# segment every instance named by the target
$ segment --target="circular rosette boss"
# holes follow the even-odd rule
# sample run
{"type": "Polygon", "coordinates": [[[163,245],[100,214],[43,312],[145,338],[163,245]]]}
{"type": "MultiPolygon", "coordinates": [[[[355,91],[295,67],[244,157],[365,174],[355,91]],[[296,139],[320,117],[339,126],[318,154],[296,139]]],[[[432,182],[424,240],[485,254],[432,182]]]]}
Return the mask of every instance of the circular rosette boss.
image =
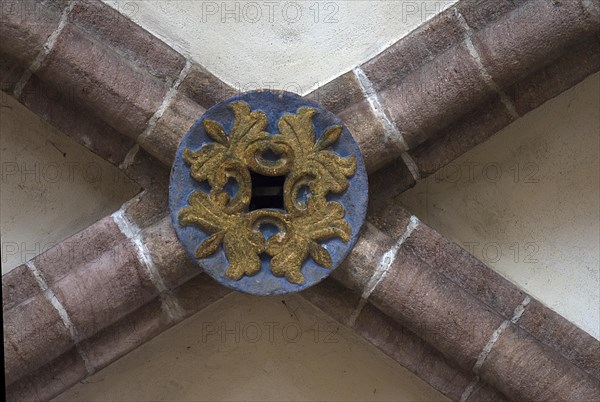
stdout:
{"type": "Polygon", "coordinates": [[[170,189],[170,211],[177,235],[188,254],[205,272],[229,288],[256,295],[271,295],[297,292],[318,283],[339,266],[356,242],[366,214],[368,188],[366,172],[360,151],[350,132],[338,118],[315,103],[292,93],[265,91],[255,91],[236,96],[212,107],[195,123],[180,143],[172,171],[170,189]]]}

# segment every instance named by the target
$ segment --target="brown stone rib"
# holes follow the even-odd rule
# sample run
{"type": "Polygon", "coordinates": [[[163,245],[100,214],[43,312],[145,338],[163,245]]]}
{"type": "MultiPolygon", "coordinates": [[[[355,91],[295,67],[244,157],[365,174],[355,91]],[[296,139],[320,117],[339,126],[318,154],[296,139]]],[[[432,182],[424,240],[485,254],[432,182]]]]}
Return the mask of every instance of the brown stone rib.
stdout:
{"type": "MultiPolygon", "coordinates": [[[[483,142],[492,135],[513,122],[515,118],[509,114],[498,97],[494,97],[490,102],[468,113],[447,128],[442,130],[410,152],[419,169],[422,178],[432,174],[473,147],[483,142]]],[[[548,65],[505,89],[505,92],[519,114],[523,115],[580,82],[590,75],[600,70],[600,53],[598,49],[598,37],[578,45],[563,55],[553,64],[548,65]]]]}
{"type": "Polygon", "coordinates": [[[158,186],[145,190],[132,199],[125,203],[122,207],[125,217],[134,224],[142,229],[149,227],[161,219],[167,209],[168,199],[168,186],[158,186]]]}
{"type": "Polygon", "coordinates": [[[72,90],[63,88],[59,91],[54,87],[43,83],[38,76],[33,75],[23,89],[20,101],[27,107],[43,119],[62,132],[104,159],[116,165],[120,164],[135,142],[130,138],[123,135],[108,124],[80,105],[75,98],[72,90]]]}
{"type": "MultiPolygon", "coordinates": [[[[23,94],[17,93],[20,101],[58,128],[109,161],[119,165],[136,139],[147,130],[139,142],[149,153],[169,167],[172,162],[174,152],[182,136],[205,110],[219,100],[233,94],[234,90],[199,65],[192,65],[186,77],[179,77],[187,61],[183,56],[115,10],[99,0],[74,2],[66,23],[47,55],[40,59],[41,65],[35,68],[34,75],[26,80],[23,94]],[[166,110],[152,128],[148,125],[177,79],[182,79],[180,90],[172,102],[166,104],[166,110]]],[[[66,1],[30,2],[3,8],[3,36],[12,40],[2,42],[0,49],[0,78],[3,90],[12,91],[43,47],[47,39],[58,27],[62,13],[70,3],[66,1]]]]}
{"type": "Polygon", "coordinates": [[[503,317],[478,301],[458,284],[452,282],[403,247],[399,251],[399,256],[391,267],[389,273],[373,292],[369,301],[391,318],[402,323],[437,349],[463,369],[468,371],[473,367],[490,336],[504,321],[503,317]]]}
{"type": "Polygon", "coordinates": [[[178,146],[181,140],[194,123],[206,110],[216,103],[234,95],[235,90],[222,82],[200,65],[192,63],[188,71],[164,112],[147,135],[140,138],[139,142],[142,147],[166,166],[170,167],[173,163],[178,146]]]}
{"type": "Polygon", "coordinates": [[[100,370],[119,358],[152,338],[173,325],[173,321],[162,308],[162,304],[160,298],[156,298],[109,326],[83,341],[79,346],[87,357],[94,371],[100,370]]]}
{"type": "Polygon", "coordinates": [[[22,0],[3,2],[0,10],[1,16],[0,35],[3,39],[0,43],[0,52],[15,56],[24,66],[29,66],[35,59],[50,35],[55,31],[59,24],[63,11],[67,5],[67,0],[22,0]]]}
{"type": "MultiPolygon", "coordinates": [[[[355,327],[355,331],[405,367],[426,381],[433,387],[453,400],[459,400],[462,393],[471,380],[471,374],[459,369],[448,359],[421,338],[368,303],[358,317],[355,327]]],[[[503,399],[497,394],[498,400],[503,399]]]]}
{"type": "Polygon", "coordinates": [[[487,71],[498,86],[504,88],[550,63],[571,48],[599,31],[597,16],[592,16],[580,0],[530,0],[473,35],[473,43],[487,71]]]}
{"type": "Polygon", "coordinates": [[[193,62],[187,76],[183,79],[179,89],[180,92],[194,102],[207,109],[215,104],[236,94],[236,90],[220,80],[204,68],[193,62]]]}
{"type": "Polygon", "coordinates": [[[72,86],[74,99],[116,129],[127,136],[134,139],[144,131],[148,121],[159,107],[167,90],[165,83],[145,71],[136,68],[126,59],[122,57],[113,49],[77,26],[68,23],[59,36],[53,49],[44,60],[36,74],[41,79],[58,88],[66,84],[72,86]]]}
{"type": "Polygon", "coordinates": [[[204,114],[205,110],[203,107],[178,91],[171,103],[162,116],[157,122],[150,134],[140,139],[140,143],[142,147],[166,166],[172,166],[180,141],[198,118],[204,114]]]}
{"type": "Polygon", "coordinates": [[[415,184],[415,181],[405,164],[400,158],[369,176],[369,203],[367,213],[367,220],[391,237],[396,238],[400,237],[405,231],[410,215],[402,206],[398,198],[401,193],[415,184]]]}
{"type": "Polygon", "coordinates": [[[183,56],[101,1],[95,0],[75,3],[64,28],[53,47],[36,73],[44,82],[61,90],[66,86],[71,89],[71,94],[78,103],[122,133],[134,139],[144,131],[147,122],[160,105],[167,90],[177,77],[185,63],[183,56]]]}
{"type": "Polygon", "coordinates": [[[533,400],[596,401],[600,399],[600,382],[588,375],[578,367],[571,364],[554,351],[550,349],[519,327],[511,325],[503,332],[491,351],[481,369],[481,377],[493,385],[502,390],[514,400],[533,400]]]}
{"type": "Polygon", "coordinates": [[[64,353],[54,360],[10,385],[6,387],[5,395],[8,402],[18,402],[25,401],[38,402],[46,401],[59,394],[68,388],[75,384],[86,376],[86,368],[84,362],[75,347],[64,353]]]}
{"type": "Polygon", "coordinates": [[[600,21],[579,0],[561,1],[539,0],[463,0],[426,23],[360,67],[367,76],[386,115],[396,126],[404,140],[396,138],[382,126],[381,116],[376,116],[366,98],[358,91],[360,87],[353,72],[348,72],[313,92],[308,96],[321,102],[340,116],[357,138],[370,174],[396,160],[399,166],[405,163],[397,158],[404,150],[400,144],[406,143],[424,177],[512,122],[517,116],[525,113],[598,70],[598,51],[597,44],[600,21]],[[348,96],[340,96],[338,89],[348,96]]]}
{"type": "MultiPolygon", "coordinates": [[[[459,400],[463,391],[468,385],[472,378],[470,373],[457,367],[451,360],[446,358],[437,350],[421,338],[398,322],[390,318],[370,304],[366,304],[360,314],[355,321],[351,321],[361,296],[334,280],[327,280],[322,283],[303,292],[302,295],[313,304],[341,323],[352,328],[360,335],[443,394],[454,400],[459,400]]],[[[486,392],[491,398],[472,399],[477,400],[504,401],[505,397],[484,384],[481,393],[486,392]]]]}
{"type": "Polygon", "coordinates": [[[30,270],[26,265],[20,265],[2,276],[2,295],[3,311],[6,311],[39,293],[40,289],[38,284],[30,270]]]}
{"type": "Polygon", "coordinates": [[[187,282],[191,279],[198,275],[201,271],[197,265],[192,262],[181,245],[173,227],[170,216],[166,216],[154,225],[143,232],[142,237],[142,241],[146,246],[153,262],[168,289],[173,289],[187,282]]]}
{"type": "Polygon", "coordinates": [[[342,119],[353,135],[361,150],[367,172],[373,172],[392,160],[400,151],[399,147],[388,140],[381,121],[374,113],[371,106],[366,98],[354,72],[351,71],[342,75],[317,89],[305,97],[319,103],[342,119]]]}
{"type": "Polygon", "coordinates": [[[486,27],[488,24],[496,22],[506,14],[530,0],[465,0],[458,2],[455,7],[460,13],[471,28],[476,31],[486,27]]]}
{"type": "Polygon", "coordinates": [[[463,32],[459,25],[455,14],[451,8],[434,17],[429,21],[398,41],[381,53],[361,66],[377,91],[381,91],[396,86],[412,73],[418,72],[441,55],[463,41],[463,32]]]}
{"type": "MultiPolygon", "coordinates": [[[[449,125],[466,113],[485,103],[498,94],[494,86],[504,89],[542,67],[551,63],[572,47],[597,33],[599,28],[593,16],[586,11],[580,1],[553,2],[545,0],[531,0],[490,23],[472,34],[461,15],[452,9],[428,24],[447,34],[448,38],[456,37],[457,26],[466,35],[471,35],[472,42],[457,38],[456,43],[438,55],[437,49],[433,49],[434,58],[416,69],[407,68],[407,63],[398,58],[396,47],[416,46],[421,40],[421,29],[406,37],[363,67],[367,75],[379,90],[379,96],[389,116],[402,133],[409,148],[414,148],[441,129],[449,125]]],[[[457,8],[461,9],[459,1],[457,8]]]]}
{"type": "Polygon", "coordinates": [[[156,270],[151,274],[144,264],[130,239],[123,235],[112,217],[107,217],[31,261],[50,291],[43,292],[27,266],[18,267],[3,277],[4,304],[5,370],[9,399],[48,399],[88,375],[89,371],[79,369],[81,361],[86,361],[89,370],[98,370],[184,318],[211,304],[231,292],[212,280],[188,260],[175,235],[168,217],[141,231],[140,236],[145,241],[156,270]],[[151,275],[158,275],[167,288],[160,295],[151,275]],[[63,309],[68,321],[59,314],[59,309],[63,309]],[[75,344],[77,348],[75,359],[73,353],[75,344]],[[55,302],[50,303],[50,297],[55,297],[55,302]]]}
{"type": "Polygon", "coordinates": [[[301,295],[334,319],[343,324],[351,328],[353,327],[352,316],[360,300],[360,291],[352,290],[345,285],[335,280],[327,279],[320,283],[303,291],[301,295]]]}
{"type": "Polygon", "coordinates": [[[367,100],[363,100],[340,112],[338,116],[350,130],[359,146],[363,157],[366,169],[369,174],[379,169],[392,161],[401,152],[401,148],[395,142],[390,140],[387,136],[381,121],[373,112],[372,108],[367,100]]]}
{"type": "Polygon", "coordinates": [[[499,96],[495,96],[486,105],[476,108],[451,125],[409,152],[418,167],[421,177],[424,178],[434,173],[464,153],[468,151],[514,121],[515,117],[507,111],[499,96]]]}
{"type": "Polygon", "coordinates": [[[71,272],[53,285],[56,296],[67,312],[81,339],[85,339],[158,296],[158,290],[154,285],[146,267],[140,261],[133,244],[128,241],[123,241],[108,252],[101,255],[89,263],[85,264],[74,263],[71,272]]]}
{"type": "MultiPolygon", "coordinates": [[[[445,238],[427,225],[419,224],[402,246],[396,259],[402,259],[404,254],[417,257],[423,263],[455,284],[457,284],[481,303],[507,319],[511,318],[515,307],[524,299],[525,295],[520,289],[478,260],[461,247],[445,238]]],[[[573,364],[600,380],[600,342],[559,315],[534,299],[526,309],[518,325],[548,347],[555,350],[573,364]]],[[[372,265],[381,257],[374,254],[372,265]]],[[[409,217],[409,212],[405,211],[401,214],[409,217]]],[[[360,268],[354,268],[351,272],[360,268]]]]}
{"type": "Polygon", "coordinates": [[[379,230],[368,222],[363,225],[361,235],[358,241],[349,255],[342,264],[341,268],[333,271],[332,277],[350,289],[359,293],[363,291],[364,286],[373,275],[378,262],[376,259],[381,257],[388,250],[393,246],[393,242],[391,238],[379,230]]]}
{"type": "Polygon", "coordinates": [[[74,343],[59,314],[44,294],[38,291],[36,295],[4,312],[4,347],[5,369],[5,380],[8,385],[50,361],[58,357],[68,350],[74,347],[74,343]]]}
{"type": "MultiPolygon", "coordinates": [[[[154,299],[121,319],[80,343],[79,347],[88,360],[92,369],[96,372],[174,325],[180,320],[208,306],[228,294],[230,291],[213,281],[203,273],[174,290],[184,309],[185,315],[174,321],[165,311],[159,299],[154,299]]],[[[80,355],[73,347],[53,360],[10,385],[6,390],[7,401],[20,401],[24,400],[41,401],[50,399],[89,375],[80,355]]]]}
{"type": "Polygon", "coordinates": [[[600,35],[596,35],[589,40],[579,43],[564,54],[552,64],[546,66],[530,75],[524,80],[519,81],[507,88],[505,92],[515,107],[519,115],[523,115],[538,107],[545,102],[577,84],[589,76],[600,70],[600,53],[598,45],[600,41],[600,35]]]}
{"type": "Polygon", "coordinates": [[[85,229],[46,251],[32,260],[35,266],[41,271],[43,278],[50,287],[71,273],[75,269],[81,265],[92,263],[105,254],[109,253],[118,246],[127,242],[127,238],[123,235],[111,217],[107,216],[85,229]]]}
{"type": "Polygon", "coordinates": [[[170,47],[136,24],[118,11],[97,0],[86,0],[75,5],[69,17],[69,21],[91,35],[95,41],[109,46],[136,67],[149,73],[167,84],[172,84],[185,64],[185,58],[170,47]]]}
{"type": "MultiPolygon", "coordinates": [[[[362,309],[358,300],[369,282],[369,274],[380,264],[384,251],[376,244],[389,244],[392,240],[369,225],[361,240],[344,266],[335,275],[335,279],[343,283],[347,290],[340,289],[340,285],[327,281],[302,295],[341,323],[352,326],[367,339],[449,397],[458,400],[475,375],[471,371],[493,332],[513,316],[513,312],[526,296],[520,290],[456,245],[449,242],[427,226],[420,223],[398,250],[398,254],[388,273],[375,289],[362,309]]],[[[503,400],[503,393],[513,400],[592,400],[600,388],[595,369],[598,363],[599,342],[552,311],[533,300],[526,308],[518,324],[521,337],[500,334],[509,340],[495,344],[479,372],[485,381],[476,383],[469,400],[503,400]],[[549,386],[543,376],[555,379],[557,385],[549,386]]]]}
{"type": "Polygon", "coordinates": [[[574,364],[595,377],[600,380],[600,342],[584,331],[575,326],[567,320],[539,302],[534,299],[529,305],[519,322],[519,326],[537,338],[549,347],[553,348],[574,364]]]}
{"type": "Polygon", "coordinates": [[[7,93],[12,93],[16,85],[26,70],[17,58],[0,50],[0,90],[1,90],[7,93]]]}
{"type": "Polygon", "coordinates": [[[380,91],[380,98],[390,118],[396,125],[402,134],[409,148],[413,148],[425,140],[433,133],[449,124],[462,114],[495,95],[494,90],[487,85],[476,62],[469,53],[466,44],[460,43],[450,50],[445,52],[431,62],[406,77],[397,85],[385,88],[380,91]]]}
{"type": "Polygon", "coordinates": [[[159,298],[154,299],[128,315],[82,342],[80,346],[82,350],[88,358],[94,370],[98,371],[172,326],[181,319],[195,313],[220,299],[230,292],[212,280],[205,274],[199,272],[198,276],[175,289],[174,293],[179,296],[177,300],[185,307],[185,316],[175,320],[166,313],[159,298]]]}
{"type": "Polygon", "coordinates": [[[514,285],[471,255],[459,246],[450,241],[428,226],[420,224],[403,244],[400,255],[409,254],[418,258],[420,262],[424,263],[438,274],[442,275],[452,282],[457,284],[483,304],[490,307],[505,319],[510,319],[516,306],[520,304],[526,295],[514,285]]]}
{"type": "Polygon", "coordinates": [[[148,270],[140,262],[133,244],[121,232],[111,217],[107,217],[37,257],[31,262],[50,291],[42,292],[39,286],[36,292],[31,280],[32,275],[25,274],[22,267],[7,277],[6,286],[12,285],[12,307],[4,311],[5,327],[6,383],[10,384],[27,374],[50,362],[69,350],[74,344],[95,334],[156,297],[158,292],[149,277],[148,270]],[[11,277],[15,276],[29,280],[16,284],[11,277]],[[62,307],[68,316],[68,323],[58,312],[62,307]],[[61,307],[57,308],[55,303],[59,303],[61,307]]]}

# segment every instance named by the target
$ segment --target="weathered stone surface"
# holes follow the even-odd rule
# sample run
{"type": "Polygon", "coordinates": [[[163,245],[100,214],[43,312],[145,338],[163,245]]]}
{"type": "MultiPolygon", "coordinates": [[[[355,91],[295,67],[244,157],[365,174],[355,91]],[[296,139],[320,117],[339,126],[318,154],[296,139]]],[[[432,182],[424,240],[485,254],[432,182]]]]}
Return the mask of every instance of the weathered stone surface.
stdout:
{"type": "Polygon", "coordinates": [[[598,47],[600,36],[598,34],[590,40],[581,43],[574,47],[564,54],[553,63],[544,67],[509,87],[505,91],[519,114],[523,115],[577,84],[590,75],[600,70],[600,54],[598,47]]]}
{"type": "Polygon", "coordinates": [[[463,40],[463,33],[453,12],[450,8],[436,16],[361,66],[377,91],[381,91],[391,86],[396,86],[401,82],[411,73],[420,69],[426,64],[432,62],[435,58],[463,40]]]}
{"type": "MultiPolygon", "coordinates": [[[[420,172],[423,177],[433,174],[452,161],[475,146],[483,142],[491,136],[514,121],[515,117],[511,115],[506,107],[497,95],[492,101],[473,110],[446,128],[441,130],[419,146],[409,152],[418,166],[420,172]]],[[[600,69],[600,55],[597,51],[597,41],[585,41],[563,55],[554,63],[544,67],[512,85],[504,90],[519,115],[525,114],[566,90],[600,69]]]]}
{"type": "Polygon", "coordinates": [[[236,90],[219,79],[203,67],[198,64],[194,63],[179,87],[179,91],[201,106],[205,109],[209,108],[220,101],[230,98],[236,94],[236,90]]]}
{"type": "Polygon", "coordinates": [[[15,56],[8,54],[3,51],[0,51],[0,90],[1,90],[7,93],[12,93],[16,85],[26,70],[27,67],[23,66],[19,60],[15,56]]]}
{"type": "Polygon", "coordinates": [[[29,268],[25,265],[20,265],[2,276],[2,295],[3,311],[5,312],[15,306],[40,293],[41,290],[29,268]]]}
{"type": "Polygon", "coordinates": [[[328,110],[335,114],[339,113],[357,103],[361,102],[364,98],[363,92],[353,70],[346,73],[323,85],[304,97],[318,103],[328,110]]]}
{"type": "Polygon", "coordinates": [[[397,258],[403,258],[407,254],[417,257],[424,265],[438,274],[443,276],[466,291],[484,305],[508,319],[512,317],[514,310],[527,296],[514,285],[459,246],[444,237],[426,225],[420,223],[408,239],[403,243],[402,252],[397,258]]]}
{"type": "Polygon", "coordinates": [[[494,23],[505,15],[529,0],[463,0],[456,3],[456,8],[464,18],[469,27],[470,27],[474,30],[478,30],[491,23],[494,23]]]}
{"type": "Polygon", "coordinates": [[[143,189],[156,189],[155,192],[164,191],[159,189],[168,188],[169,178],[169,171],[165,165],[156,162],[158,161],[142,148],[136,145],[131,151],[128,160],[122,165],[122,169],[126,175],[139,184],[143,189]]]}
{"type": "Polygon", "coordinates": [[[194,263],[188,256],[179,241],[172,224],[170,216],[167,216],[152,226],[144,230],[141,235],[142,241],[146,246],[154,264],[164,282],[168,289],[172,289],[181,285],[202,272],[201,268],[194,263]]]}
{"type": "Polygon", "coordinates": [[[350,321],[359,303],[360,297],[360,293],[352,291],[335,280],[327,279],[322,282],[302,292],[301,295],[317,307],[334,319],[343,324],[349,326],[354,326],[350,321]]]}
{"type": "Polygon", "coordinates": [[[409,221],[411,214],[400,204],[399,195],[414,185],[415,181],[403,160],[399,158],[394,161],[375,173],[369,176],[369,205],[367,213],[367,221],[385,233],[393,239],[397,239],[404,233],[409,221]]]}
{"type": "Polygon", "coordinates": [[[417,165],[422,178],[434,173],[467,151],[486,140],[491,136],[514,121],[515,119],[501,101],[499,96],[495,96],[492,100],[468,113],[444,129],[432,136],[409,153],[417,165]]]}
{"type": "Polygon", "coordinates": [[[148,135],[140,139],[140,145],[149,153],[155,157],[167,167],[171,167],[174,161],[178,146],[181,140],[191,127],[205,112],[204,108],[180,92],[179,91],[165,112],[148,135]]]}
{"type": "Polygon", "coordinates": [[[572,363],[596,378],[600,379],[600,342],[555,312],[534,299],[528,306],[518,323],[520,328],[522,328],[528,332],[534,337],[549,347],[554,349],[572,363]]]}
{"type": "MultiPolygon", "coordinates": [[[[137,67],[146,71],[170,85],[177,78],[185,63],[185,58],[163,42],[133,22],[117,10],[98,0],[86,0],[75,5],[69,17],[69,21],[89,33],[95,40],[113,48],[122,56],[137,67]]],[[[135,4],[125,4],[123,7],[130,6],[135,4]]]]}
{"type": "Polygon", "coordinates": [[[174,290],[173,293],[183,311],[185,317],[189,316],[210,305],[230,293],[231,290],[223,286],[204,273],[201,273],[174,290]]]}
{"type": "Polygon", "coordinates": [[[136,68],[107,44],[99,42],[95,38],[73,24],[68,24],[63,30],[50,54],[45,59],[37,73],[41,79],[57,87],[66,86],[72,89],[74,100],[122,133],[134,139],[143,132],[149,119],[159,107],[167,90],[167,85],[157,78],[142,70],[136,68]]]}
{"type": "Polygon", "coordinates": [[[148,269],[141,264],[134,245],[128,240],[124,240],[111,249],[99,255],[93,260],[87,263],[80,263],[66,276],[54,284],[54,290],[58,299],[64,307],[77,330],[81,339],[89,337],[120,319],[151,300],[158,295],[158,291],[150,278],[148,269]]]}
{"type": "MultiPolygon", "coordinates": [[[[475,109],[435,135],[410,152],[419,169],[422,177],[433,174],[470,149],[483,142],[491,136],[514,121],[515,117],[511,115],[499,97],[495,97],[492,101],[475,109]]],[[[546,66],[512,85],[505,90],[509,100],[515,107],[519,115],[523,115],[566,90],[600,69],[600,55],[597,51],[597,41],[587,41],[576,47],[559,58],[556,63],[546,66]]]]}
{"type": "Polygon", "coordinates": [[[469,53],[465,44],[460,44],[436,58],[432,61],[407,76],[398,85],[391,85],[381,90],[380,97],[391,119],[402,133],[409,149],[413,148],[423,142],[433,134],[451,123],[459,117],[483,102],[487,101],[496,94],[486,83],[475,61],[469,53]]]}
{"type": "Polygon", "coordinates": [[[38,77],[33,75],[23,89],[20,101],[40,117],[59,130],[104,159],[116,165],[120,164],[128,152],[134,144],[133,140],[123,135],[108,124],[80,105],[74,97],[74,91],[68,89],[69,84],[63,85],[61,91],[42,82],[38,77]]]}
{"type": "Polygon", "coordinates": [[[6,384],[9,385],[25,375],[58,357],[74,345],[69,333],[57,311],[42,293],[38,293],[38,295],[4,312],[4,344],[5,376],[6,384]]]}
{"type": "Polygon", "coordinates": [[[394,142],[386,137],[382,123],[373,112],[371,107],[367,100],[362,100],[341,112],[337,115],[346,125],[352,134],[358,144],[361,151],[367,172],[372,173],[392,160],[400,154],[401,150],[397,142],[394,142]]]}
{"type": "Polygon", "coordinates": [[[511,400],[501,393],[496,389],[488,384],[482,381],[480,381],[475,387],[473,391],[467,400],[467,401],[478,402],[507,402],[511,400]]]}
{"type": "Polygon", "coordinates": [[[134,156],[123,168],[124,172],[144,188],[142,192],[135,197],[125,203],[122,207],[125,218],[141,229],[148,227],[164,217],[168,212],[168,195],[169,173],[165,166],[160,163],[145,151],[138,146],[134,156]]]}
{"type": "Polygon", "coordinates": [[[50,35],[58,28],[62,13],[67,5],[67,0],[20,0],[18,1],[3,1],[0,8],[2,24],[0,24],[0,35],[3,39],[0,43],[0,51],[17,58],[27,67],[33,62],[50,35]]]}
{"type": "Polygon", "coordinates": [[[127,315],[120,320],[100,331],[83,342],[80,347],[87,357],[95,371],[99,370],[141,345],[171,326],[173,322],[164,311],[160,298],[156,298],[143,306],[127,315]]]}
{"type": "Polygon", "coordinates": [[[116,247],[123,244],[127,244],[128,240],[119,229],[112,218],[109,216],[104,218],[45,252],[36,257],[33,262],[40,272],[50,287],[64,277],[77,270],[83,265],[94,261],[104,254],[109,253],[116,247]]]}
{"type": "Polygon", "coordinates": [[[392,247],[393,243],[392,239],[366,221],[363,227],[357,243],[351,252],[339,268],[332,273],[332,277],[350,289],[356,292],[361,293],[373,275],[374,271],[381,262],[384,253],[392,247]]]}
{"type": "Polygon", "coordinates": [[[439,351],[463,370],[470,370],[493,332],[504,322],[502,317],[483,304],[462,288],[438,272],[438,268],[422,260],[404,245],[400,249],[388,273],[374,290],[369,300],[386,315],[402,324],[439,351]]]}
{"type": "Polygon", "coordinates": [[[362,336],[387,354],[404,367],[410,370],[443,394],[454,400],[459,400],[462,393],[472,379],[469,372],[456,368],[451,361],[430,345],[425,342],[411,331],[400,324],[392,320],[370,304],[366,304],[356,323],[356,331],[362,336]]]}
{"type": "Polygon", "coordinates": [[[148,227],[160,220],[168,213],[168,195],[166,187],[155,187],[150,190],[146,190],[139,194],[135,197],[123,204],[122,208],[125,218],[141,229],[148,227]]]}
{"type": "Polygon", "coordinates": [[[511,324],[500,336],[481,368],[481,377],[500,390],[512,400],[533,400],[594,401],[600,399],[600,382],[566,360],[554,351],[548,348],[523,331],[511,324]]]}
{"type": "Polygon", "coordinates": [[[502,88],[514,83],[553,61],[570,48],[595,33],[600,29],[597,19],[587,12],[580,1],[561,1],[531,0],[474,34],[473,42],[481,58],[483,64],[495,83],[502,88]]]}
{"type": "Polygon", "coordinates": [[[84,362],[74,346],[70,350],[39,369],[29,374],[18,381],[8,386],[6,390],[6,400],[11,402],[30,401],[46,401],[56,396],[85,377],[87,373],[84,362]]]}

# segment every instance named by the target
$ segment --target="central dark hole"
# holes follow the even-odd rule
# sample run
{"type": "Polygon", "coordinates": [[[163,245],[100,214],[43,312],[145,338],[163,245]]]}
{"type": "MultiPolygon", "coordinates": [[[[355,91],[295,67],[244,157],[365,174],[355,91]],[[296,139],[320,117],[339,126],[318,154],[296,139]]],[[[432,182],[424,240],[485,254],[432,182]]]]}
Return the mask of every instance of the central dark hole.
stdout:
{"type": "Polygon", "coordinates": [[[249,211],[266,208],[284,209],[283,196],[283,187],[285,179],[285,176],[266,176],[251,172],[252,188],[252,195],[249,208],[249,211]]]}

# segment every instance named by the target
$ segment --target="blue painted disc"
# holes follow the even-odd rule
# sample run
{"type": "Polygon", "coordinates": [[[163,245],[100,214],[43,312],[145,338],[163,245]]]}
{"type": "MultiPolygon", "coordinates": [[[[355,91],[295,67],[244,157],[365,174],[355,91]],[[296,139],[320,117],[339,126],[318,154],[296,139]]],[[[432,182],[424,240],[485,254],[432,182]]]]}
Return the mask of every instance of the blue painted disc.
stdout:
{"type": "MultiPolygon", "coordinates": [[[[170,212],[178,238],[191,258],[208,274],[223,285],[235,290],[256,295],[276,295],[297,292],[317,284],[338,267],[356,243],[366,214],[368,198],[368,188],[367,175],[359,148],[350,132],[340,119],[317,104],[292,93],[266,90],[245,93],[235,96],[212,107],[195,123],[180,143],[172,169],[170,187],[170,212]],[[348,178],[349,188],[341,194],[328,193],[327,200],[340,202],[345,210],[344,219],[350,224],[351,236],[347,243],[336,237],[318,243],[329,252],[333,264],[332,268],[325,268],[316,263],[310,256],[303,262],[301,271],[305,280],[300,284],[292,283],[284,277],[274,276],[270,269],[270,256],[261,254],[261,270],[253,276],[243,276],[238,280],[227,277],[226,272],[229,265],[222,243],[215,252],[205,258],[199,259],[195,258],[195,250],[211,235],[192,225],[180,226],[178,216],[183,207],[189,206],[189,198],[192,193],[202,191],[207,194],[212,190],[207,182],[198,182],[190,175],[191,167],[182,157],[185,148],[195,151],[215,141],[207,135],[203,122],[207,118],[220,124],[227,134],[233,128],[234,116],[230,104],[241,101],[247,103],[252,111],[257,110],[264,112],[268,120],[267,133],[274,135],[279,133],[278,124],[281,117],[287,114],[295,114],[303,107],[315,108],[317,112],[312,119],[316,140],[329,128],[340,124],[343,128],[340,138],[328,149],[342,157],[356,156],[357,165],[356,172],[348,178]]],[[[278,229],[267,226],[260,231],[266,239],[274,234],[278,229]]],[[[236,192],[235,184],[225,188],[230,195],[236,192]]],[[[297,196],[301,199],[305,195],[301,193],[297,196]]]]}

